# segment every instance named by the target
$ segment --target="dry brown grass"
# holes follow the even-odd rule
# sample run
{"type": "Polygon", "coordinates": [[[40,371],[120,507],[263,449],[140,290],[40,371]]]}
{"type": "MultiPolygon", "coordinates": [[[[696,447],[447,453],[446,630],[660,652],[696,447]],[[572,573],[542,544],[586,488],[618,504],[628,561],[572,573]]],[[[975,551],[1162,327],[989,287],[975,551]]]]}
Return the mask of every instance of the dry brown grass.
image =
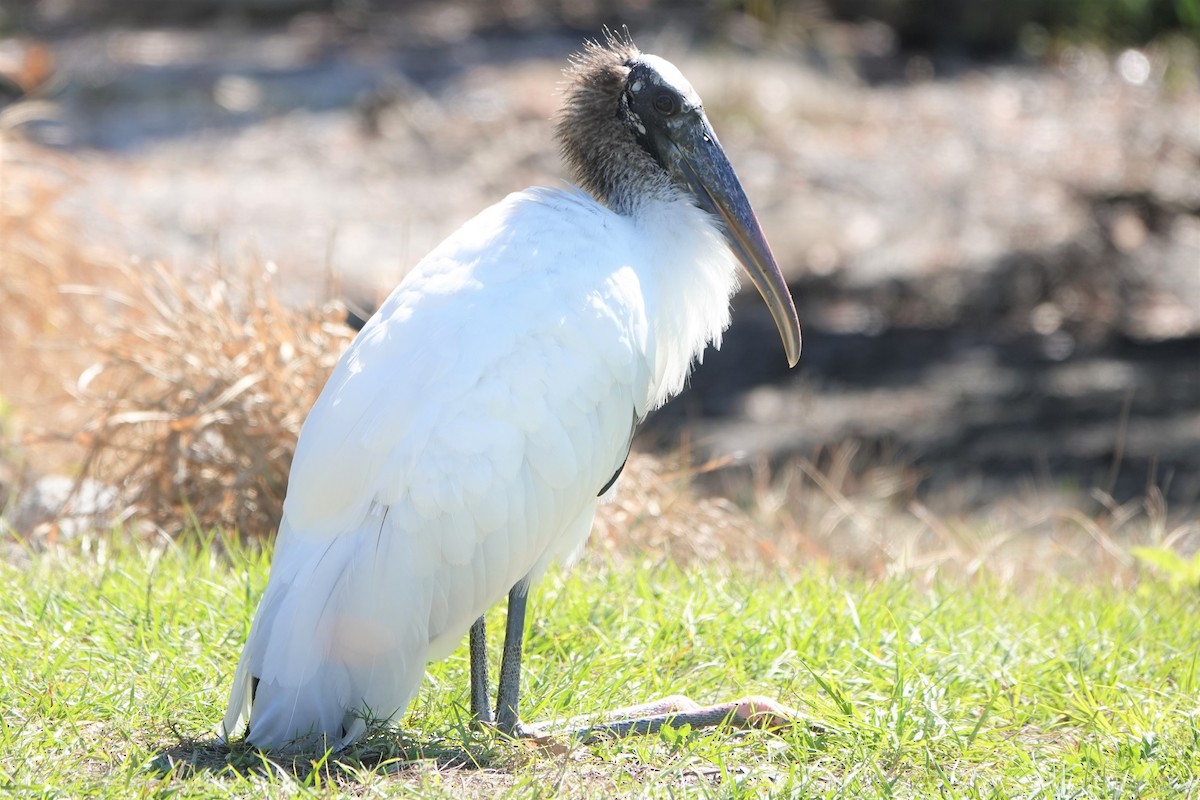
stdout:
{"type": "Polygon", "coordinates": [[[141,265],[84,251],[55,206],[70,177],[70,161],[17,141],[4,141],[0,202],[0,302],[8,311],[0,321],[0,355],[5,369],[4,398],[7,405],[9,482],[19,482],[19,472],[56,470],[116,488],[118,501],[104,516],[175,534],[193,524],[224,527],[252,535],[269,533],[278,522],[294,442],[308,407],[351,335],[337,307],[292,311],[281,304],[269,270],[234,279],[216,275],[204,286],[192,284],[162,265],[141,265]]]}
{"type": "Polygon", "coordinates": [[[221,279],[204,288],[191,286],[166,267],[154,266],[127,276],[136,294],[110,298],[121,310],[99,326],[91,346],[96,358],[76,383],[76,399],[93,414],[78,438],[85,449],[80,472],[119,489],[121,512],[174,535],[194,522],[203,528],[220,527],[251,535],[266,535],[278,525],[296,436],[319,389],[352,335],[338,307],[293,311],[282,306],[268,270],[236,281],[221,279]]]}
{"type": "Polygon", "coordinates": [[[617,561],[649,559],[686,564],[695,562],[724,563],[770,562],[778,554],[770,535],[747,512],[725,497],[697,495],[695,484],[696,475],[719,468],[721,463],[693,467],[678,456],[668,459],[635,451],[629,458],[613,501],[600,504],[593,533],[588,546],[587,557],[617,561]]]}
{"type": "Polygon", "coordinates": [[[0,132],[0,307],[5,310],[0,316],[0,468],[0,484],[16,483],[26,466],[37,470],[64,469],[73,457],[55,442],[38,439],[41,431],[66,431],[78,428],[87,414],[71,400],[65,383],[87,365],[88,356],[79,345],[90,337],[83,306],[94,303],[94,299],[65,297],[58,287],[75,282],[103,285],[101,259],[81,247],[69,226],[54,210],[65,189],[77,178],[71,160],[27,145],[0,132]]]}
{"type": "Polygon", "coordinates": [[[1186,510],[1171,512],[1157,487],[1148,487],[1145,495],[1120,504],[1103,491],[1067,492],[1056,486],[1030,485],[1024,491],[992,499],[984,507],[953,514],[936,510],[956,503],[945,498],[926,499],[918,491],[921,475],[911,464],[885,459],[852,441],[834,444],[812,459],[794,458],[774,468],[762,463],[750,470],[750,478],[726,471],[715,475],[714,491],[737,498],[757,530],[756,547],[764,562],[794,573],[804,565],[821,564],[833,572],[877,576],[906,575],[926,586],[941,578],[998,580],[1017,587],[1037,587],[1053,577],[1071,576],[1093,583],[1129,586],[1145,571],[1130,551],[1137,546],[1161,547],[1189,554],[1200,550],[1200,520],[1186,510]]]}

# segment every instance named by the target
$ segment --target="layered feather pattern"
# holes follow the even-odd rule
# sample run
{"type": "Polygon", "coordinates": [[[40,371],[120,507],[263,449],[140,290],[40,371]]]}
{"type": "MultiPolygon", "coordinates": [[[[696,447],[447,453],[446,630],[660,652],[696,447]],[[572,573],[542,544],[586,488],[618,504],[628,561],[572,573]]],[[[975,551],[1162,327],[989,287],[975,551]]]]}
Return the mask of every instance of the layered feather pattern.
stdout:
{"type": "Polygon", "coordinates": [[[553,558],[568,559],[587,537],[600,490],[624,462],[634,422],[681,389],[693,362],[729,322],[728,300],[735,287],[735,262],[709,215],[676,196],[651,199],[638,215],[619,214],[577,189],[535,189],[512,195],[467,223],[417,265],[363,329],[339,362],[303,427],[297,447],[271,575],[238,667],[222,732],[267,748],[346,745],[374,723],[400,716],[419,687],[427,659],[448,655],[479,616],[525,576],[538,577],[553,558]]]}

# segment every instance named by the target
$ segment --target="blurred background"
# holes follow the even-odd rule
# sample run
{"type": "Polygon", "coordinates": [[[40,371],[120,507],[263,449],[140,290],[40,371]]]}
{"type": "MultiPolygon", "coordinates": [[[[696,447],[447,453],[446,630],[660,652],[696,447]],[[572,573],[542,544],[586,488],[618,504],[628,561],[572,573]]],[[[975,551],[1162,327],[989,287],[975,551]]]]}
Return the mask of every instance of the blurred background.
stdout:
{"type": "Polygon", "coordinates": [[[76,507],[154,516],[155,504],[263,534],[271,525],[297,426],[348,335],[340,323],[369,313],[423,254],[472,215],[509,192],[565,177],[551,137],[561,68],[584,39],[626,24],[641,48],[673,60],[698,89],[790,281],[806,336],[799,368],[789,371],[761,300],[743,292],[722,350],[708,353],[688,392],[646,423],[637,447],[684,469],[704,491],[835,538],[843,527],[872,530],[876,545],[905,525],[946,544],[945,520],[995,520],[1007,530],[1035,530],[1046,517],[1117,520],[1195,523],[1200,502],[1200,0],[868,0],[404,2],[400,0],[10,0],[0,4],[0,288],[6,316],[0,323],[0,475],[12,527],[57,526],[52,504],[72,493],[76,507]],[[807,518],[793,506],[811,494],[826,502],[807,518]],[[228,490],[205,512],[203,484],[228,490]]]}

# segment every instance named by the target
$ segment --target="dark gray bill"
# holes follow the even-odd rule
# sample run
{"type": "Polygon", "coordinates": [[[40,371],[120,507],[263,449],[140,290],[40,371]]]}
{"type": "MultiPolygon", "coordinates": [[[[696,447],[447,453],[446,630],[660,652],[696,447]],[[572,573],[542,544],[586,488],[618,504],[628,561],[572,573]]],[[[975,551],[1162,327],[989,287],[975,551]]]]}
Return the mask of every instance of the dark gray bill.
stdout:
{"type": "Polygon", "coordinates": [[[690,125],[673,140],[678,156],[677,167],[702,206],[723,221],[727,242],[744,267],[767,305],[781,336],[789,366],[794,366],[800,357],[802,342],[800,325],[795,307],[785,280],[733,168],[727,158],[706,118],[701,113],[699,120],[700,124],[690,125]]]}

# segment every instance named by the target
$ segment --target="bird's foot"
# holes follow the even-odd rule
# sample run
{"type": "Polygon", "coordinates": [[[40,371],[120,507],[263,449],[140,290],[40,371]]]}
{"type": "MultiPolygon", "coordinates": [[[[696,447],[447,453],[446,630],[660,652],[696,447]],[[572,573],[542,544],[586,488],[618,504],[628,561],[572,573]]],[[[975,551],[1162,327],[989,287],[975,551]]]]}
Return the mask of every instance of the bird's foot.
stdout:
{"type": "Polygon", "coordinates": [[[805,717],[798,711],[767,697],[755,695],[716,705],[702,706],[683,695],[673,695],[660,700],[615,710],[606,714],[598,721],[595,716],[583,716],[570,719],[560,726],[549,722],[523,726],[521,736],[538,740],[547,740],[564,735],[589,743],[605,739],[657,733],[665,724],[674,727],[708,728],[728,724],[736,727],[776,730],[806,723],[805,717]]]}
{"type": "Polygon", "coordinates": [[[505,715],[503,719],[495,719],[489,710],[482,714],[478,713],[473,715],[472,725],[476,730],[493,732],[512,739],[536,739],[539,735],[537,731],[538,726],[527,725],[518,718],[505,715]]]}

